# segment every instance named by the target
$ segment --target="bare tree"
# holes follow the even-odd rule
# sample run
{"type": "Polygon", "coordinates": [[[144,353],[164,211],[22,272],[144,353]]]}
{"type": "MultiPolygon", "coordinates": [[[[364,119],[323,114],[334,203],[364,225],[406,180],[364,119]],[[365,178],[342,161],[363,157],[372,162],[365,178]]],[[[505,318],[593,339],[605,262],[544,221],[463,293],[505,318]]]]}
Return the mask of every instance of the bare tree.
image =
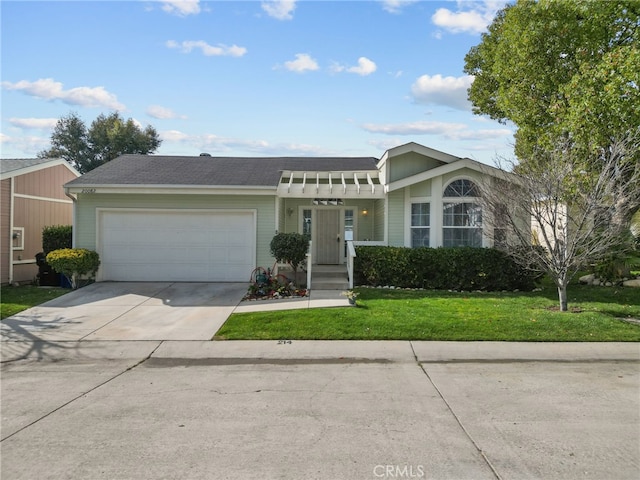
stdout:
{"type": "Polygon", "coordinates": [[[496,246],[505,249],[522,265],[548,274],[557,287],[561,311],[567,311],[567,285],[577,272],[602,258],[613,250],[624,248],[622,241],[629,229],[631,218],[640,206],[640,164],[631,157],[639,148],[639,137],[635,135],[619,141],[615,141],[595,159],[586,159],[568,142],[563,142],[552,150],[536,152],[535,158],[528,159],[519,166],[510,161],[510,172],[500,165],[503,175],[480,185],[486,222],[493,234],[496,246]],[[591,166],[587,172],[585,165],[591,166]]]}

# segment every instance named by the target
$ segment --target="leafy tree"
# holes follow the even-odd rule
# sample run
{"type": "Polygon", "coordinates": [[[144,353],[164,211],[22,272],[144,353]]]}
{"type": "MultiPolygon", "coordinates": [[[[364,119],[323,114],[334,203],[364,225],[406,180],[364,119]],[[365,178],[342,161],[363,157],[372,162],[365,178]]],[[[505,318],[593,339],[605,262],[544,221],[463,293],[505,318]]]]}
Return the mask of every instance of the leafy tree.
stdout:
{"type": "Polygon", "coordinates": [[[496,181],[480,185],[488,231],[496,231],[496,242],[524,267],[536,269],[549,275],[557,287],[561,312],[567,310],[567,285],[577,272],[610,257],[612,252],[621,255],[633,249],[632,243],[623,241],[629,238],[629,220],[635,211],[633,206],[640,202],[640,162],[628,162],[628,157],[640,148],[640,135],[616,141],[589,159],[597,175],[581,169],[584,162],[584,152],[569,141],[561,142],[553,148],[537,147],[533,154],[538,161],[524,161],[514,174],[503,173],[510,181],[496,181]]]}
{"type": "MultiPolygon", "coordinates": [[[[636,0],[609,2],[585,0],[521,0],[499,11],[479,45],[470,49],[465,58],[465,72],[476,77],[468,93],[475,113],[485,115],[502,122],[511,121],[517,128],[515,150],[520,159],[534,160],[533,152],[541,145],[550,150],[564,137],[574,142],[573,148],[582,148],[585,156],[590,158],[614,139],[624,137],[629,129],[640,124],[640,3],[636,0]]],[[[627,159],[638,161],[638,154],[627,159]]]]}
{"type": "Polygon", "coordinates": [[[155,152],[161,143],[157,131],[150,125],[141,130],[131,118],[125,120],[116,112],[108,115],[100,114],[92,123],[88,130],[85,125],[76,113],[71,113],[58,121],[51,135],[51,148],[38,154],[39,158],[52,157],[63,158],[75,167],[80,173],[85,173],[123,154],[145,154],[155,152]]]}
{"type": "Polygon", "coordinates": [[[297,233],[278,233],[272,239],[270,245],[270,249],[276,260],[288,263],[291,267],[294,273],[294,278],[297,282],[297,270],[305,263],[309,244],[309,238],[305,235],[297,233]]]}

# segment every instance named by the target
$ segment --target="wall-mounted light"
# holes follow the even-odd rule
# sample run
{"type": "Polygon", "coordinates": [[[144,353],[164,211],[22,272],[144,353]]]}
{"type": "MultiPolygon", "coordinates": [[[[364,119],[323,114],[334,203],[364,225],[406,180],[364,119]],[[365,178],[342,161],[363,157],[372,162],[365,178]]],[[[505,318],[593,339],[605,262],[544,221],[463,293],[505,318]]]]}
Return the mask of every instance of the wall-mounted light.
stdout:
{"type": "Polygon", "coordinates": [[[367,216],[368,215],[368,211],[367,209],[363,209],[361,213],[362,213],[363,216],[367,216]]]}
{"type": "Polygon", "coordinates": [[[289,217],[294,213],[294,209],[292,208],[288,208],[287,207],[286,212],[289,217]]]}

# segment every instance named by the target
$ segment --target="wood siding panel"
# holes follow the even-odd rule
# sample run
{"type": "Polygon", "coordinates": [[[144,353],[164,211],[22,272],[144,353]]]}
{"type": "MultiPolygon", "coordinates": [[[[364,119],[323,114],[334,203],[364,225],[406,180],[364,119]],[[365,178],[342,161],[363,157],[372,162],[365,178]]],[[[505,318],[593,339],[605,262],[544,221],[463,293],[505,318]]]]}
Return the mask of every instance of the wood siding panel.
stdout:
{"type": "Polygon", "coordinates": [[[377,241],[384,241],[385,221],[385,201],[386,200],[382,199],[375,200],[373,211],[374,215],[374,223],[373,238],[370,240],[377,241]]]}
{"type": "Polygon", "coordinates": [[[11,236],[10,229],[10,199],[11,179],[5,179],[1,181],[0,192],[0,280],[3,285],[9,282],[9,272],[10,240],[11,236]]]}
{"type": "Polygon", "coordinates": [[[274,262],[270,252],[270,243],[275,233],[275,206],[274,197],[268,196],[230,195],[226,196],[194,195],[119,194],[115,195],[101,194],[79,194],[77,206],[76,247],[96,250],[96,208],[145,208],[168,209],[253,209],[257,210],[257,236],[256,240],[257,248],[256,257],[258,266],[271,267],[274,262]]]}
{"type": "Polygon", "coordinates": [[[433,169],[444,164],[443,162],[437,160],[423,155],[416,152],[410,152],[393,158],[390,164],[390,182],[396,181],[405,178],[433,169]]]}
{"type": "Polygon", "coordinates": [[[405,206],[404,205],[404,189],[400,189],[389,193],[388,196],[389,207],[388,214],[389,229],[388,236],[388,244],[391,246],[404,246],[404,221],[405,217],[404,210],[405,206]]]}
{"type": "Polygon", "coordinates": [[[72,225],[72,212],[73,208],[72,204],[63,203],[34,199],[17,197],[14,201],[14,227],[24,227],[24,250],[15,250],[13,254],[14,261],[35,259],[35,255],[42,251],[42,231],[44,227],[55,225],[72,225]]]}
{"type": "Polygon", "coordinates": [[[63,185],[76,177],[69,169],[62,165],[58,165],[53,167],[47,168],[16,177],[15,180],[15,193],[20,194],[50,198],[64,200],[70,199],[65,195],[63,185]]]}

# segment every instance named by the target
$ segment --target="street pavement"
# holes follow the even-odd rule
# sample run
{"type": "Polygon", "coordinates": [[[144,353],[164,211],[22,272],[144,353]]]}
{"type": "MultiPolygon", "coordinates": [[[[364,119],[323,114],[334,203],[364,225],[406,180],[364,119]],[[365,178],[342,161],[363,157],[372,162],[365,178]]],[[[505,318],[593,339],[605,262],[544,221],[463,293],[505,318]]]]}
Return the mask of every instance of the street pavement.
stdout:
{"type": "MultiPolygon", "coordinates": [[[[3,326],[1,385],[0,478],[7,479],[354,479],[399,478],[466,479],[640,479],[640,345],[636,343],[577,343],[288,341],[210,341],[206,339],[140,339],[136,329],[131,337],[98,339],[94,325],[83,330],[83,324],[91,321],[90,311],[69,318],[60,310],[55,328],[44,328],[23,314],[19,323],[3,326]]],[[[90,308],[107,307],[103,302],[124,303],[99,297],[90,308]]]]}

